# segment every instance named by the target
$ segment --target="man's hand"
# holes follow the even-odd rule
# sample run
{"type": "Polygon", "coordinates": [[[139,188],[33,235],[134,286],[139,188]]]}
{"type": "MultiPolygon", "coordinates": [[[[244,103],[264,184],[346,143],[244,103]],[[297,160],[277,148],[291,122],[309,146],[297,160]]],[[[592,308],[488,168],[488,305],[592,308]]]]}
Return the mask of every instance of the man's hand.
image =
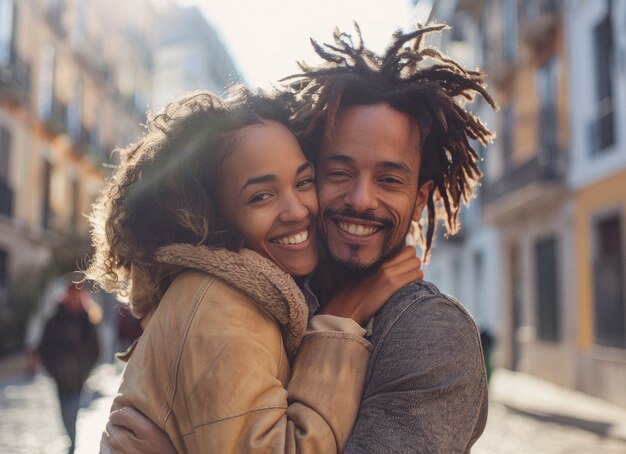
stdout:
{"type": "Polygon", "coordinates": [[[423,279],[424,274],[421,268],[421,260],[417,257],[415,248],[407,245],[402,251],[382,264],[378,271],[372,275],[355,282],[343,283],[338,284],[327,304],[318,313],[350,318],[362,325],[375,315],[393,294],[405,285],[413,281],[423,279]]]}
{"type": "Polygon", "coordinates": [[[177,454],[177,450],[171,442],[167,434],[143,414],[130,407],[125,407],[111,412],[101,443],[101,454],[177,454]]]}

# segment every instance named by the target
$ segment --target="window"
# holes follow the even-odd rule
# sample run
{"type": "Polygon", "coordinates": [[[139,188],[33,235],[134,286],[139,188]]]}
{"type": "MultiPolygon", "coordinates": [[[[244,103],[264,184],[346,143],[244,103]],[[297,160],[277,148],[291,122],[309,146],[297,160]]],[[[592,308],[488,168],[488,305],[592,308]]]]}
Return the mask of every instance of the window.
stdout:
{"type": "Polygon", "coordinates": [[[9,179],[10,158],[11,150],[11,133],[6,127],[0,127],[0,214],[8,216],[12,216],[13,194],[9,179]]]}
{"type": "Polygon", "coordinates": [[[595,84],[596,98],[595,115],[591,125],[592,152],[596,153],[604,151],[614,143],[615,139],[614,121],[613,80],[615,70],[611,2],[609,1],[607,7],[607,12],[605,16],[596,26],[593,32],[595,60],[595,84]]]}
{"type": "Polygon", "coordinates": [[[52,114],[53,104],[53,94],[55,55],[54,48],[50,45],[44,45],[41,51],[41,64],[39,74],[39,90],[37,110],[40,119],[46,120],[50,118],[52,114]]]}
{"type": "Polygon", "coordinates": [[[504,49],[503,47],[504,58],[508,63],[515,59],[517,53],[518,41],[517,9],[517,0],[504,0],[504,49]]]}
{"type": "Polygon", "coordinates": [[[537,241],[535,245],[536,279],[536,300],[537,330],[538,338],[543,341],[554,342],[558,341],[560,337],[559,330],[559,321],[560,317],[559,310],[559,283],[558,262],[557,258],[558,252],[558,241],[556,237],[551,237],[537,241]]]}
{"type": "Polygon", "coordinates": [[[537,86],[540,103],[539,134],[539,147],[549,152],[555,150],[557,143],[557,123],[556,106],[557,84],[557,60],[554,55],[538,70],[537,77],[537,86]]]}
{"type": "Polygon", "coordinates": [[[76,141],[80,139],[82,123],[82,83],[79,78],[78,78],[71,102],[69,104],[67,112],[68,132],[72,138],[76,141]]]}
{"type": "Polygon", "coordinates": [[[624,282],[624,262],[623,225],[621,217],[616,214],[597,220],[594,226],[595,240],[594,273],[594,296],[595,330],[596,342],[601,345],[626,348],[626,337],[625,333],[626,313],[624,282]]]}
{"type": "Polygon", "coordinates": [[[0,309],[7,304],[8,292],[9,271],[8,270],[8,253],[4,250],[0,249],[0,309]]]}
{"type": "Polygon", "coordinates": [[[52,166],[49,161],[45,161],[43,171],[43,187],[44,191],[43,195],[42,216],[42,226],[45,228],[49,228],[51,227],[53,215],[51,207],[51,196],[52,170],[52,166]]]}
{"type": "Polygon", "coordinates": [[[0,0],[0,66],[10,64],[12,49],[14,18],[14,0],[0,0]]]}

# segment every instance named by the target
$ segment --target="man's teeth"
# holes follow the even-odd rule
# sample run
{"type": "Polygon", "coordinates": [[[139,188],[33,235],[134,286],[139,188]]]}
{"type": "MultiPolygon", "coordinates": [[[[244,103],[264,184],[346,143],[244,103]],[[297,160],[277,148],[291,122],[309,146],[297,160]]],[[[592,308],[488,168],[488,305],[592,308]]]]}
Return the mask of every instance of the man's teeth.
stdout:
{"type": "Polygon", "coordinates": [[[294,235],[273,240],[273,242],[280,244],[286,245],[290,245],[299,244],[305,242],[308,238],[308,232],[306,229],[305,231],[298,233],[294,235]]]}
{"type": "Polygon", "coordinates": [[[365,226],[358,224],[353,224],[339,221],[339,225],[340,229],[348,233],[358,236],[365,236],[373,234],[379,228],[370,226],[365,226]]]}

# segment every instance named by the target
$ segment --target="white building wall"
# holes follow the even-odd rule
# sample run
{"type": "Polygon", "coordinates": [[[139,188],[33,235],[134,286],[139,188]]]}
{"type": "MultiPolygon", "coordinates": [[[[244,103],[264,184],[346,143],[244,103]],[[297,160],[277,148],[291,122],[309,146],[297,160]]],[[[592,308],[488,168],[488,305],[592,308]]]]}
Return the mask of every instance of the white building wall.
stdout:
{"type": "Polygon", "coordinates": [[[614,91],[615,127],[616,140],[613,146],[599,154],[594,155],[590,149],[589,125],[596,112],[589,106],[595,106],[595,77],[593,29],[606,13],[607,1],[580,1],[564,2],[567,25],[568,57],[570,61],[570,95],[571,150],[568,183],[575,190],[607,177],[618,170],[626,167],[626,131],[616,125],[626,124],[626,1],[613,1],[613,27],[615,32],[616,64],[617,72],[613,86],[614,91]]]}

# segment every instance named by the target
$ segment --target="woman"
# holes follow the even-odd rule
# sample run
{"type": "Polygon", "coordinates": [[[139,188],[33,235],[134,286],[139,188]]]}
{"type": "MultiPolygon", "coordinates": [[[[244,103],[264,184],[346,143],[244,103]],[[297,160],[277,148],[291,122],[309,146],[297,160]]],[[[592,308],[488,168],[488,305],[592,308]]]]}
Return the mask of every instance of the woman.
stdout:
{"type": "MultiPolygon", "coordinates": [[[[307,332],[308,311],[305,299],[296,282],[312,272],[317,262],[315,224],[317,209],[313,170],[287,126],[288,116],[273,100],[238,89],[225,101],[204,91],[173,102],[148,123],[148,131],[139,143],[123,152],[122,162],[96,204],[92,217],[96,253],[87,274],[105,289],[128,295],[134,313],[142,318],[145,330],[139,342],[125,355],[129,360],[121,387],[111,410],[131,405],[164,429],[178,452],[340,452],[347,439],[357,412],[371,345],[364,339],[361,327],[400,286],[419,277],[419,263],[410,249],[390,260],[378,278],[369,279],[370,292],[340,289],[341,305],[336,299],[325,306],[325,314],[311,318],[307,332]]],[[[108,452],[116,442],[104,433],[101,451],[108,452]]]]}

